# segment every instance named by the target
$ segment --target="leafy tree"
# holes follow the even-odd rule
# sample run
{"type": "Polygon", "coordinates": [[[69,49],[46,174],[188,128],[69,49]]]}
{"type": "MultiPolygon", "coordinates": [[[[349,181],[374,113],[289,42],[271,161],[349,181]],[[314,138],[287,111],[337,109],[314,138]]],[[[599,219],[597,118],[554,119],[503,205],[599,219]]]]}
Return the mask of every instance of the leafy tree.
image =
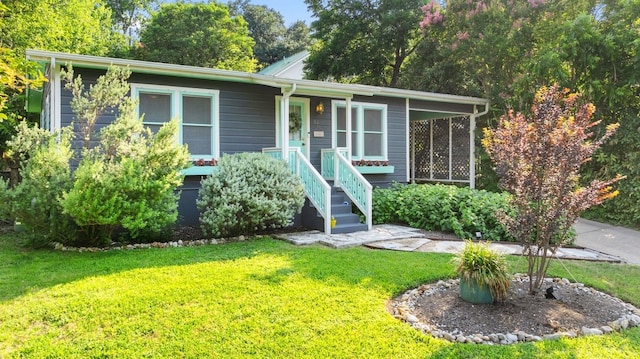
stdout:
{"type": "Polygon", "coordinates": [[[264,5],[256,5],[250,4],[248,0],[235,0],[228,4],[232,16],[241,15],[247,22],[250,36],[254,39],[255,45],[253,50],[260,67],[264,67],[292,55],[305,49],[309,41],[309,29],[303,21],[299,21],[295,23],[288,28],[285,26],[284,19],[280,13],[264,5]]]}
{"type": "Polygon", "coordinates": [[[111,13],[109,9],[94,0],[3,0],[6,10],[3,14],[0,23],[0,46],[9,48],[15,51],[19,56],[23,56],[26,48],[46,49],[52,51],[97,55],[107,55],[115,48],[124,46],[124,37],[112,30],[111,13]]]}
{"type": "Polygon", "coordinates": [[[178,3],[172,4],[163,4],[157,12],[153,12],[150,19],[141,32],[141,47],[137,52],[137,58],[144,60],[251,72],[255,70],[256,64],[252,49],[254,43],[249,34],[247,24],[242,17],[230,17],[227,7],[214,2],[206,4],[201,3],[195,4],[178,3]]]}
{"type": "Polygon", "coordinates": [[[43,79],[42,74],[38,72],[37,64],[25,61],[25,49],[29,48],[65,52],[96,55],[108,55],[125,46],[124,38],[112,30],[110,10],[93,0],[4,0],[0,5],[0,98],[0,122],[0,153],[6,150],[5,141],[15,135],[18,122],[24,120],[32,122],[36,120],[25,112],[25,89],[27,85],[39,86],[43,79]],[[32,83],[31,79],[39,80],[32,83]]]}
{"type": "Polygon", "coordinates": [[[417,25],[422,17],[420,7],[424,4],[424,0],[356,0],[347,2],[338,0],[304,0],[317,19],[311,26],[314,31],[312,37],[318,40],[311,50],[305,68],[308,77],[314,79],[324,79],[331,78],[341,82],[353,82],[394,87],[398,85],[402,66],[415,49],[421,38],[417,25]]]}
{"type": "Polygon", "coordinates": [[[579,96],[560,89],[557,85],[550,88],[543,87],[536,93],[530,118],[521,113],[514,114],[512,110],[502,117],[496,129],[484,129],[483,145],[495,163],[501,186],[512,194],[510,205],[514,212],[511,217],[502,212],[500,218],[512,236],[521,242],[528,259],[528,271],[531,294],[541,287],[550,262],[550,257],[558,247],[566,243],[571,226],[583,211],[617,195],[610,185],[620,180],[621,175],[607,181],[595,180],[584,187],[580,185],[580,169],[615,131],[618,124],[608,125],[606,131],[600,138],[595,138],[592,129],[598,123],[591,120],[596,108],[591,104],[579,105],[579,96]]]}
{"type": "Polygon", "coordinates": [[[105,4],[111,9],[113,22],[128,39],[129,46],[132,46],[136,31],[144,21],[146,19],[145,12],[149,11],[156,0],[104,0],[105,4]]]}
{"type": "Polygon", "coordinates": [[[10,167],[17,168],[17,159],[13,158],[7,153],[6,141],[10,139],[15,133],[15,127],[25,117],[15,108],[24,103],[23,95],[26,89],[30,86],[36,87],[41,86],[45,79],[41,71],[37,68],[37,64],[27,61],[23,58],[16,55],[15,52],[7,48],[0,47],[0,158],[10,162],[10,167]]]}

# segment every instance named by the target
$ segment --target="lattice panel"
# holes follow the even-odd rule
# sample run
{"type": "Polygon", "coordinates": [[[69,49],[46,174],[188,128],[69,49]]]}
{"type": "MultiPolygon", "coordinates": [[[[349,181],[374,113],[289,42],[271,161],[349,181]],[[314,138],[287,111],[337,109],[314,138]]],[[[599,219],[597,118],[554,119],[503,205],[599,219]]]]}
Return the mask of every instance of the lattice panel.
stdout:
{"type": "Polygon", "coordinates": [[[411,132],[410,141],[410,148],[413,148],[415,152],[415,156],[412,156],[412,161],[411,165],[415,170],[415,178],[430,178],[430,127],[431,122],[428,120],[423,120],[421,121],[414,121],[410,122],[410,134],[411,132]]]}
{"type": "Polygon", "coordinates": [[[437,179],[442,179],[444,180],[449,179],[449,122],[447,118],[443,120],[432,120],[433,131],[432,139],[433,143],[432,148],[432,178],[437,179]]]}
{"type": "Polygon", "coordinates": [[[410,125],[410,148],[414,150],[411,165],[414,170],[415,179],[422,179],[462,181],[468,181],[470,173],[469,151],[470,153],[469,133],[470,119],[466,116],[449,119],[439,119],[412,121],[410,125]],[[450,156],[450,145],[451,147],[451,159],[450,156]]]}
{"type": "Polygon", "coordinates": [[[469,164],[470,143],[469,138],[469,128],[470,120],[467,118],[459,117],[451,120],[452,142],[452,159],[451,157],[452,170],[451,179],[456,180],[468,180],[470,175],[469,164]]]}

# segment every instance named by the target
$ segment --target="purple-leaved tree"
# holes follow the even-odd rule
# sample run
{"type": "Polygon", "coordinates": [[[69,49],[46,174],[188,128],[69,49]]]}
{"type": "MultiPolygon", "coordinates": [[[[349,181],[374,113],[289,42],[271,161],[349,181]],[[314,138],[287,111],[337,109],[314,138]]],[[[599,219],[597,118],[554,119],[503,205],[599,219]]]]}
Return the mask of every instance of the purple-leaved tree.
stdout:
{"type": "Polygon", "coordinates": [[[567,243],[569,230],[583,211],[608,199],[616,196],[618,192],[611,185],[623,178],[619,175],[609,180],[595,180],[585,186],[580,185],[580,169],[583,163],[590,161],[593,154],[617,130],[618,124],[609,125],[599,139],[594,138],[592,130],[600,121],[591,121],[596,107],[590,103],[579,104],[580,96],[555,86],[543,87],[536,93],[530,117],[511,111],[506,115],[502,116],[496,129],[485,128],[482,143],[493,161],[500,179],[500,185],[513,195],[510,202],[513,213],[507,215],[507,211],[497,214],[510,233],[524,245],[524,253],[528,259],[529,290],[532,294],[541,287],[552,256],[558,247],[567,243]]]}

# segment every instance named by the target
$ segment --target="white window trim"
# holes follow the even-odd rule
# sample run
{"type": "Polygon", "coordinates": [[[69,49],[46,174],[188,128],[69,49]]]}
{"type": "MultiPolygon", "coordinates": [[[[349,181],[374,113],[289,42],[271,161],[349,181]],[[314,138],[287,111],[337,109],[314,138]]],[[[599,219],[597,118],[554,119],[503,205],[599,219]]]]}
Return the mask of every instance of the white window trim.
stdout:
{"type": "MultiPolygon", "coordinates": [[[[351,102],[351,107],[357,109],[356,113],[357,125],[357,148],[351,149],[351,158],[354,160],[388,160],[388,143],[387,110],[388,106],[384,104],[360,102],[351,102]],[[364,156],[364,109],[377,110],[382,111],[382,156],[364,156]]],[[[334,100],[332,102],[332,147],[336,148],[338,144],[337,111],[338,107],[342,107],[346,109],[347,104],[346,101],[334,100]]],[[[347,132],[346,136],[350,136],[351,134],[347,132]]]]}
{"type": "MultiPolygon", "coordinates": [[[[220,90],[184,87],[157,85],[138,83],[130,83],[131,95],[134,100],[138,102],[139,93],[147,91],[150,92],[167,93],[171,94],[171,110],[172,108],[171,118],[179,118],[179,126],[178,143],[183,144],[183,126],[198,126],[191,124],[183,124],[182,117],[182,95],[207,96],[212,98],[213,104],[212,108],[213,116],[211,125],[212,133],[212,155],[190,155],[191,160],[203,159],[207,160],[220,158],[219,103],[220,90]]],[[[137,116],[140,116],[138,103],[136,107],[137,116]]],[[[160,124],[162,123],[144,122],[152,124],[160,124]]]]}

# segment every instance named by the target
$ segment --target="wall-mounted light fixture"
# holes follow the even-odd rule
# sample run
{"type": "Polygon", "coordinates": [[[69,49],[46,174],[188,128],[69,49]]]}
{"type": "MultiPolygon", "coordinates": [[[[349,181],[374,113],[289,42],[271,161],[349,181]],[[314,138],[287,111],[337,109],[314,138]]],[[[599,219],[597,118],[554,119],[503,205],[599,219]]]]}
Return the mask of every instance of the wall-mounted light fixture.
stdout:
{"type": "Polygon", "coordinates": [[[317,106],[316,107],[316,112],[321,115],[324,113],[324,106],[322,102],[319,102],[317,106]]]}

